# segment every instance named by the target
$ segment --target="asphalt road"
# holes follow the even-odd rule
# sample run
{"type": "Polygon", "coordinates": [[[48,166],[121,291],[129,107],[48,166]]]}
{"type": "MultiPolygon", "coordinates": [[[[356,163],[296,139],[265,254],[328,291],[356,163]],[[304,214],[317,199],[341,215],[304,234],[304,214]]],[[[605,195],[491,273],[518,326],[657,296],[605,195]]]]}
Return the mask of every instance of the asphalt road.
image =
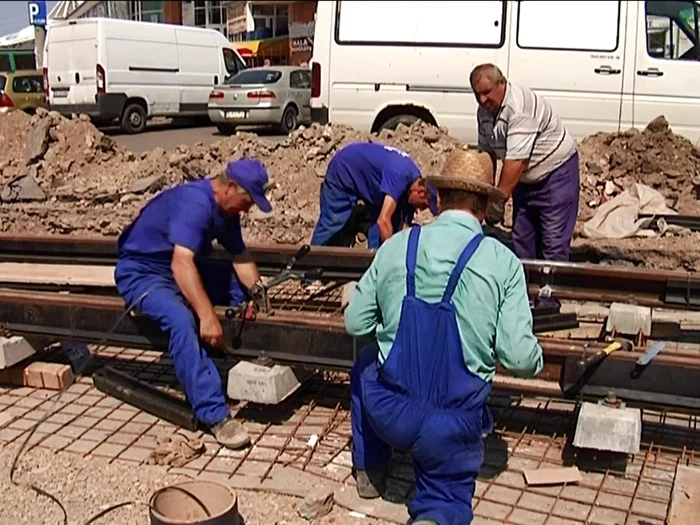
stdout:
{"type": "MultiPolygon", "coordinates": [[[[107,128],[102,131],[111,136],[119,143],[131,150],[135,155],[161,147],[167,150],[172,149],[180,145],[186,145],[191,146],[199,142],[207,144],[226,138],[219,134],[215,126],[176,126],[169,123],[157,123],[149,126],[144,133],[132,135],[124,134],[118,129],[107,128]]],[[[257,133],[262,137],[274,141],[280,141],[285,139],[287,135],[280,135],[276,132],[268,129],[241,129],[257,133]]]]}

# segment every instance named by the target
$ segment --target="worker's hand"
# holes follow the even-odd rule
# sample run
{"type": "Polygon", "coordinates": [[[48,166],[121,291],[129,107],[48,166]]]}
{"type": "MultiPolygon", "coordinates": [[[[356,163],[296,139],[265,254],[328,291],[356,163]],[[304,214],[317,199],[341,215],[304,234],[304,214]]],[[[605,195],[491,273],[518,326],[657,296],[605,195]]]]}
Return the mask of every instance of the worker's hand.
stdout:
{"type": "Polygon", "coordinates": [[[261,282],[258,282],[250,289],[249,294],[253,302],[254,308],[256,312],[265,312],[269,311],[270,307],[269,301],[266,289],[261,282]]]}
{"type": "Polygon", "coordinates": [[[220,322],[217,316],[213,313],[200,320],[200,337],[202,341],[213,348],[223,348],[223,330],[220,322]]]}
{"type": "Polygon", "coordinates": [[[494,202],[490,204],[487,210],[485,220],[486,223],[491,226],[495,226],[503,222],[504,218],[505,208],[505,202],[501,201],[502,202],[494,202]]]}
{"type": "Polygon", "coordinates": [[[342,287],[341,309],[345,309],[351,301],[356,289],[357,283],[356,281],[351,281],[347,283],[342,287]]]}

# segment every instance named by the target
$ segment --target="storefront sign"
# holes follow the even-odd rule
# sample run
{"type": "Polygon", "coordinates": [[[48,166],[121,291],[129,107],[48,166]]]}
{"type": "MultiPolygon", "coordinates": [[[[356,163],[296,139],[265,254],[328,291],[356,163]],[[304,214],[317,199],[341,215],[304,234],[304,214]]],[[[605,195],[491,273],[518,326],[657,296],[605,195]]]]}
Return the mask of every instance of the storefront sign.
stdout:
{"type": "Polygon", "coordinates": [[[314,39],[315,21],[303,23],[292,23],[289,27],[290,52],[294,53],[307,52],[312,52],[314,39]]]}

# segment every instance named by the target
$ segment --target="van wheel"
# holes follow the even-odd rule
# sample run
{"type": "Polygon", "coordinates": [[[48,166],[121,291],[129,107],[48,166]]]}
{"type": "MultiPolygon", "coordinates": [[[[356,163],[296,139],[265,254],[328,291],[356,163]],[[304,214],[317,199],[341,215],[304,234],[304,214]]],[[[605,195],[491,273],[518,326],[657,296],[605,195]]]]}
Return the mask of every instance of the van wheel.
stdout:
{"type": "Polygon", "coordinates": [[[147,115],[145,109],[139,104],[134,103],[127,106],[122,114],[121,125],[122,130],[127,133],[134,134],[143,132],[146,126],[147,120],[147,115]]]}
{"type": "Polygon", "coordinates": [[[295,130],[298,126],[298,114],[296,110],[293,106],[288,106],[285,110],[283,114],[280,126],[280,131],[283,133],[288,134],[295,130]]]}
{"type": "Polygon", "coordinates": [[[234,134],[235,132],[235,126],[234,126],[230,124],[218,123],[217,122],[216,127],[220,135],[229,136],[234,134]]]}
{"type": "Polygon", "coordinates": [[[413,124],[421,119],[414,115],[408,115],[404,114],[395,116],[389,119],[385,122],[379,127],[379,132],[383,129],[395,130],[399,124],[403,124],[410,127],[413,124]]]}

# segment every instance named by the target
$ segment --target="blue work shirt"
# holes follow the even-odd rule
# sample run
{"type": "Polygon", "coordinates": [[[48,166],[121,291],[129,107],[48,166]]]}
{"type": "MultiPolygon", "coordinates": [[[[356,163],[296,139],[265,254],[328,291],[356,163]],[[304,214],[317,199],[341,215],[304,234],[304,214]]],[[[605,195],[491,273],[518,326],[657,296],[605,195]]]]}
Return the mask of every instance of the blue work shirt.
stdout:
{"type": "Polygon", "coordinates": [[[397,209],[401,211],[403,216],[410,214],[409,219],[413,217],[414,209],[407,204],[408,190],[415,180],[421,177],[420,169],[410,156],[402,150],[381,144],[373,143],[352,143],[341,149],[333,158],[330,172],[340,186],[350,191],[370,207],[380,211],[386,194],[390,196],[397,202],[397,209]]]}
{"type": "Polygon", "coordinates": [[[212,250],[212,241],[216,240],[229,252],[235,255],[247,250],[242,235],[239,215],[225,216],[216,203],[211,182],[207,179],[179,185],[161,192],[145,205],[136,219],[122,232],[117,241],[120,256],[150,257],[170,260],[176,244],[189,249],[197,256],[208,256],[212,250]]]}
{"type": "MultiPolygon", "coordinates": [[[[543,366],[543,352],[533,332],[533,324],[522,263],[509,249],[494,239],[485,237],[462,274],[453,296],[465,363],[469,371],[490,382],[496,372],[496,358],[515,375],[521,377],[533,377],[541,371],[543,366]]],[[[402,300],[406,294],[406,253],[410,229],[393,235],[378,251],[370,267],[360,280],[345,314],[345,325],[348,332],[355,337],[375,336],[379,347],[379,360],[382,364],[387,358],[394,342],[400,320],[402,300]]],[[[450,275],[463,249],[475,235],[482,232],[481,226],[473,215],[460,211],[445,211],[432,223],[422,227],[417,258],[416,277],[416,297],[432,303],[440,301],[450,275]]]]}

